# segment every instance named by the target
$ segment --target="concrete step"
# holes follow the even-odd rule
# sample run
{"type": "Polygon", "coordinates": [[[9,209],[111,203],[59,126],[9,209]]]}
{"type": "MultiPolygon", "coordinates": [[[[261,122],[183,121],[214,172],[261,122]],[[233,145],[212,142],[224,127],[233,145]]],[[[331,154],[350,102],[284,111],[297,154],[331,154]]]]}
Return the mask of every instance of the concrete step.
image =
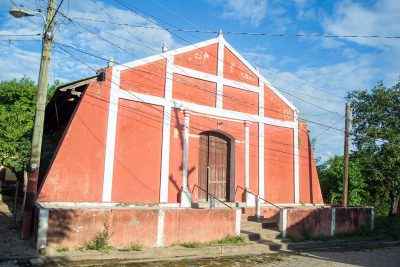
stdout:
{"type": "MultiPolygon", "coordinates": [[[[216,200],[215,201],[215,208],[229,208],[226,206],[227,204],[229,207],[234,208],[242,208],[247,204],[243,202],[223,202],[226,204],[225,206],[224,204],[216,200]]],[[[210,207],[210,202],[208,201],[200,201],[202,202],[192,203],[192,208],[207,209],[211,208],[210,207]]]]}
{"type": "Polygon", "coordinates": [[[261,218],[257,220],[258,219],[254,219],[248,218],[247,220],[243,220],[242,218],[241,224],[244,225],[248,225],[248,226],[252,225],[256,228],[273,229],[277,229],[278,227],[279,221],[269,219],[265,219],[261,218]]]}
{"type": "Polygon", "coordinates": [[[282,235],[281,234],[276,226],[268,228],[264,228],[264,220],[260,221],[242,221],[241,224],[241,235],[245,240],[250,241],[270,240],[274,240],[280,237],[282,235]]]}

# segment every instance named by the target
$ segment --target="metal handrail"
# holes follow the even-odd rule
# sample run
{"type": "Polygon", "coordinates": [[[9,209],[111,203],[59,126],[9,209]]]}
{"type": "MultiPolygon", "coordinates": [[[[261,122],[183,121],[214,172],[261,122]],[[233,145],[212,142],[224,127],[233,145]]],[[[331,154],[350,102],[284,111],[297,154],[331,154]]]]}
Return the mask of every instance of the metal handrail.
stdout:
{"type": "Polygon", "coordinates": [[[221,203],[228,207],[228,208],[232,209],[232,207],[231,207],[223,201],[219,199],[212,194],[211,194],[207,191],[204,189],[200,187],[196,184],[193,186],[198,188],[204,192],[209,195],[213,198],[217,200],[221,203]]]}
{"type": "Polygon", "coordinates": [[[280,210],[284,209],[280,207],[273,203],[269,201],[267,201],[267,200],[252,192],[247,189],[240,186],[235,187],[238,188],[240,188],[244,190],[244,191],[249,193],[259,198],[260,199],[261,199],[275,207],[280,209],[280,210]]]}

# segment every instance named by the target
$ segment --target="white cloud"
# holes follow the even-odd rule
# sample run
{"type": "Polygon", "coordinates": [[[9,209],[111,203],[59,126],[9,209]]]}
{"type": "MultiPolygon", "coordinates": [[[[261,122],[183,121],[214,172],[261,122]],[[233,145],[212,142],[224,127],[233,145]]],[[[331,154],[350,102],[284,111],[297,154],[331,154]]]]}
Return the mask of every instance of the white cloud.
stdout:
{"type": "MultiPolygon", "coordinates": [[[[170,33],[158,27],[150,21],[125,9],[119,8],[95,1],[69,1],[69,5],[63,5],[61,12],[72,19],[73,23],[58,14],[54,41],[64,44],[69,44],[100,57],[106,58],[113,57],[116,63],[124,63],[153,54],[161,52],[162,43],[166,42],[170,48],[175,48],[177,44],[170,33]],[[145,28],[120,25],[114,23],[119,23],[146,27],[150,26],[155,28],[145,28]],[[93,20],[107,21],[112,23],[97,22],[93,20]]],[[[0,43],[0,53],[3,65],[12,66],[0,74],[0,80],[26,75],[37,81],[40,50],[40,44],[36,47],[28,46],[28,42],[16,41],[9,44],[4,42],[0,43]],[[15,58],[20,58],[28,54],[31,55],[23,61],[15,61],[15,58]]],[[[72,49],[63,47],[73,54],[72,58],[54,44],[52,65],[50,71],[50,82],[55,78],[68,81],[96,74],[91,68],[96,69],[106,65],[106,61],[77,52],[72,49]],[[77,58],[86,63],[83,64],[73,57],[77,58]],[[64,60],[56,60],[57,57],[64,60]]],[[[4,21],[0,26],[0,34],[18,34],[42,32],[43,23],[40,17],[33,17],[30,21],[26,19],[17,19],[7,15],[4,21]]],[[[36,5],[32,3],[24,3],[27,8],[35,9],[36,5]]],[[[9,3],[4,10],[9,8],[13,5],[9,3]]]]}
{"type": "Polygon", "coordinates": [[[224,5],[223,17],[231,19],[236,20],[242,23],[249,23],[254,26],[259,26],[262,21],[266,17],[267,11],[267,0],[245,0],[247,1],[239,0],[227,0],[224,5]]]}

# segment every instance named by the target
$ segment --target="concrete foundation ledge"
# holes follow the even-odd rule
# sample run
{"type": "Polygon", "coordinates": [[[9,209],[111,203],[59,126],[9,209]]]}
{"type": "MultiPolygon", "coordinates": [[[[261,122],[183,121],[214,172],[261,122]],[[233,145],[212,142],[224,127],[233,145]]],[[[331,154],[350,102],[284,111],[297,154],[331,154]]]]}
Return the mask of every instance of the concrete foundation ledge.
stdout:
{"type": "Polygon", "coordinates": [[[240,227],[241,209],[206,209],[172,208],[155,207],[149,208],[105,208],[87,207],[83,208],[57,207],[51,208],[39,208],[38,218],[38,242],[37,246],[38,250],[48,247],[60,247],[77,248],[93,240],[107,228],[107,237],[110,245],[116,248],[123,248],[135,243],[147,247],[167,246],[178,243],[193,242],[206,242],[221,239],[227,236],[236,236],[240,234],[240,227]]]}

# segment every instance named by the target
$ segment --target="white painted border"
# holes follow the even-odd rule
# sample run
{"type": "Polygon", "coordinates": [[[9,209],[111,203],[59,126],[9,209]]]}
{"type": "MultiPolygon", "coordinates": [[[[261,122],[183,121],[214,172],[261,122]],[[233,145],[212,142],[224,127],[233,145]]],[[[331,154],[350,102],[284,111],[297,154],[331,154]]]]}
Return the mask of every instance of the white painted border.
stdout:
{"type": "Polygon", "coordinates": [[[39,209],[38,231],[37,236],[37,244],[36,248],[38,251],[42,249],[46,248],[47,244],[47,236],[48,226],[49,214],[49,210],[47,209],[39,209]]]}
{"type": "Polygon", "coordinates": [[[123,208],[123,209],[128,208],[157,208],[161,207],[170,208],[178,208],[180,207],[179,203],[137,203],[115,202],[35,202],[39,207],[43,209],[60,208],[87,208],[94,209],[123,208]]]}
{"type": "Polygon", "coordinates": [[[336,210],[335,208],[331,208],[331,231],[330,235],[333,237],[334,236],[336,231],[335,227],[336,217],[336,210]]]}
{"type": "Polygon", "coordinates": [[[375,222],[375,214],[374,207],[372,207],[371,210],[371,223],[370,221],[371,225],[371,230],[374,230],[375,222]]]}
{"type": "Polygon", "coordinates": [[[190,112],[189,112],[185,110],[184,113],[184,124],[183,133],[184,137],[183,152],[183,157],[182,162],[183,160],[182,181],[181,203],[181,207],[191,207],[191,193],[188,187],[188,170],[189,148],[189,138],[190,116],[190,112]]]}
{"type": "Polygon", "coordinates": [[[157,230],[157,234],[156,243],[157,247],[159,247],[163,246],[164,242],[164,232],[165,216],[165,212],[164,210],[160,208],[158,212],[158,217],[157,230]]]}
{"type": "Polygon", "coordinates": [[[287,209],[282,209],[280,212],[280,219],[279,230],[281,231],[283,239],[287,237],[287,209]]]}
{"type": "Polygon", "coordinates": [[[297,111],[294,111],[294,122],[293,139],[294,137],[293,144],[294,165],[294,201],[296,204],[300,202],[300,182],[299,161],[299,140],[298,119],[298,115],[297,111]]]}
{"type": "MultiPolygon", "coordinates": [[[[264,123],[258,123],[258,151],[259,153],[258,158],[259,162],[258,165],[259,169],[258,178],[258,193],[260,197],[265,199],[265,153],[265,148],[264,150],[265,142],[264,138],[265,134],[265,128],[264,123]]],[[[261,118],[264,117],[264,84],[260,80],[259,85],[259,115],[261,118]]],[[[258,199],[260,204],[264,202],[262,199],[258,199]]]]}
{"type": "Polygon", "coordinates": [[[236,236],[240,236],[241,228],[241,216],[242,212],[241,208],[237,208],[236,211],[236,215],[235,230],[236,236]]]}
{"type": "MultiPolygon", "coordinates": [[[[170,136],[171,112],[171,108],[170,101],[165,101],[163,107],[164,107],[163,116],[162,146],[161,168],[160,183],[160,194],[159,199],[161,203],[168,203],[168,195],[169,175],[170,153],[170,136]]],[[[165,100],[172,100],[172,81],[173,75],[171,70],[173,62],[173,57],[168,55],[167,60],[166,67],[165,90],[164,94],[165,100]]]]}
{"type": "Polygon", "coordinates": [[[242,121],[247,120],[251,122],[260,122],[266,124],[282,127],[290,128],[294,128],[295,126],[294,122],[288,121],[283,121],[276,119],[261,117],[258,115],[228,110],[222,109],[218,109],[214,107],[206,106],[175,99],[169,100],[159,97],[126,90],[120,89],[119,92],[119,97],[130,100],[146,103],[163,106],[170,105],[175,108],[185,109],[190,110],[197,113],[201,113],[206,115],[216,116],[217,113],[220,117],[224,117],[230,119],[240,120],[242,121]]]}
{"type": "Polygon", "coordinates": [[[218,80],[217,85],[216,104],[216,108],[221,109],[223,108],[223,81],[222,83],[224,68],[224,48],[223,37],[221,33],[218,36],[218,44],[217,65],[217,72],[218,80]]]}
{"type": "Polygon", "coordinates": [[[109,105],[107,127],[106,146],[104,166],[103,186],[102,199],[103,202],[111,202],[112,192],[113,169],[114,165],[114,154],[116,139],[117,117],[119,102],[119,95],[118,91],[120,86],[120,69],[117,67],[113,67],[112,70],[109,105]]]}

